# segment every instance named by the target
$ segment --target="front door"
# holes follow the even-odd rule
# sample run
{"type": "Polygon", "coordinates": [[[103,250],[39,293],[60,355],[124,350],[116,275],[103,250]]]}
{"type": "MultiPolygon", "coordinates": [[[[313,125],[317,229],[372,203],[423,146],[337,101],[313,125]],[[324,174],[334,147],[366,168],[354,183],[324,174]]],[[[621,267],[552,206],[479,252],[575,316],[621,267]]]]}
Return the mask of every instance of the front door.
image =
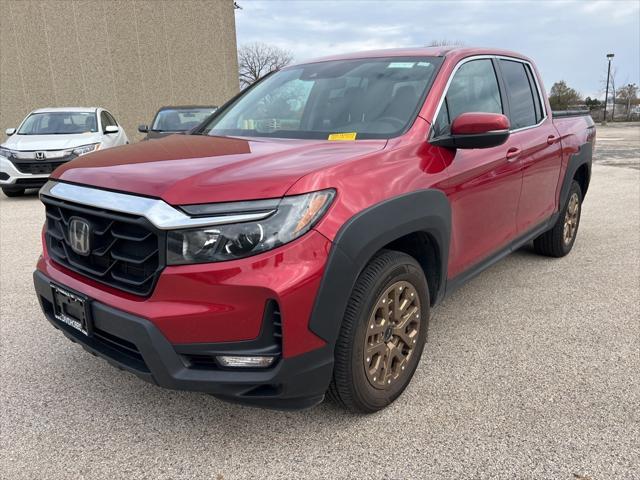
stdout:
{"type": "MultiPolygon", "coordinates": [[[[520,147],[516,138],[510,138],[504,145],[485,149],[457,149],[448,169],[449,178],[443,186],[451,204],[452,212],[452,227],[448,271],[448,277],[453,278],[469,269],[509,243],[516,235],[516,216],[522,183],[522,169],[519,155],[520,147]]],[[[451,123],[459,114],[467,112],[507,113],[504,97],[497,78],[495,61],[489,58],[468,60],[460,66],[452,79],[433,126],[435,135],[445,134],[451,123]]]]}

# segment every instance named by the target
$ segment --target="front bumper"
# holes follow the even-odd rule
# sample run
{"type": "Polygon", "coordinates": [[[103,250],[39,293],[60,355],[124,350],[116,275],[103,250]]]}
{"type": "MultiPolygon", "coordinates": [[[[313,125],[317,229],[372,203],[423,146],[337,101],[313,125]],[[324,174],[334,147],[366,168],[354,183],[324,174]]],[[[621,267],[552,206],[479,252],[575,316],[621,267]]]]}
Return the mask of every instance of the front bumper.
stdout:
{"type": "Polygon", "coordinates": [[[210,356],[216,353],[252,354],[269,342],[263,338],[269,330],[262,327],[260,336],[253,341],[210,344],[172,345],[152,322],[94,300],[89,304],[93,323],[93,334],[87,336],[60,322],[53,315],[53,296],[50,278],[39,271],[34,271],[34,283],[39,301],[47,319],[70,339],[120,369],[128,371],[147,381],[165,388],[206,392],[226,400],[272,408],[285,409],[307,408],[321,402],[331,377],[333,365],[332,349],[328,345],[291,358],[280,358],[274,366],[263,370],[250,370],[194,367],[187,359],[191,356],[210,356]]]}
{"type": "Polygon", "coordinates": [[[45,184],[50,175],[51,174],[33,174],[20,172],[13,164],[13,163],[4,157],[0,157],[0,173],[4,173],[6,175],[0,175],[0,186],[7,188],[39,188],[45,184]]]}

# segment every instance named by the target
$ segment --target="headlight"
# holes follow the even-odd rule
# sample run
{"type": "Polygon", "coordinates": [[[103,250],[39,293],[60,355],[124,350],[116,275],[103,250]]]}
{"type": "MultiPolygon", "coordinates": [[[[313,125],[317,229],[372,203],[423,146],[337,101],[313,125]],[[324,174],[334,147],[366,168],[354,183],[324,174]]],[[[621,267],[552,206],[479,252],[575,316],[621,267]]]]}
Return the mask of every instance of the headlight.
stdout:
{"type": "MultiPolygon", "coordinates": [[[[325,190],[301,195],[285,197],[277,204],[276,212],[261,221],[222,225],[194,229],[170,231],[168,235],[167,254],[167,264],[174,265],[225,261],[254,255],[274,248],[294,240],[310,230],[318,221],[326,211],[335,195],[335,190],[325,190]]],[[[256,211],[264,208],[265,200],[255,202],[241,202],[244,211],[256,211]]],[[[218,211],[218,205],[212,204],[210,209],[218,211]]]]}
{"type": "Polygon", "coordinates": [[[74,154],[79,156],[92,152],[100,148],[100,143],[96,143],[94,144],[90,144],[78,147],[72,150],[74,154]]]}
{"type": "Polygon", "coordinates": [[[2,147],[0,147],[0,156],[3,156],[7,158],[11,157],[14,153],[14,151],[10,149],[2,147]]]}

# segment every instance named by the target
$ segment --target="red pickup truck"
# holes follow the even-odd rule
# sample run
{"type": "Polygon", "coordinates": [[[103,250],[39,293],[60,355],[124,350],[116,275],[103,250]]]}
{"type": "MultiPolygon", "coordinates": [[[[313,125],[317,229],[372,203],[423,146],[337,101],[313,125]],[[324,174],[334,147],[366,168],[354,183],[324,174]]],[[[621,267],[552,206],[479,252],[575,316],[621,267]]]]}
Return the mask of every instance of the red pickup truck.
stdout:
{"type": "Polygon", "coordinates": [[[163,387],[207,392],[228,400],[275,408],[304,408],[320,403],[327,393],[343,406],[354,411],[373,412],[391,403],[408,386],[425,346],[430,309],[472,276],[529,241],[539,254],[558,258],[568,254],[575,242],[583,199],[589,186],[595,129],[589,116],[553,115],[533,61],[514,52],[464,48],[412,48],[336,56],[287,67],[264,78],[232,99],[188,135],[178,135],[89,154],[58,168],[39,194],[47,210],[43,252],[34,275],[36,291],[46,318],[69,338],[117,367],[163,387]]]}

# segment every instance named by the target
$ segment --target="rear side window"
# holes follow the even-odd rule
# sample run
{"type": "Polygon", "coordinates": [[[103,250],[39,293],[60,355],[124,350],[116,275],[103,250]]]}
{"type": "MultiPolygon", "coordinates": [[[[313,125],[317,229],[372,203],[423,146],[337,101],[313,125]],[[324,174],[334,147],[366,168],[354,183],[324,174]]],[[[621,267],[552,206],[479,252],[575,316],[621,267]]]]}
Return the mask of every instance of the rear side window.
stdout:
{"type": "Polygon", "coordinates": [[[459,115],[467,112],[504,113],[496,74],[491,59],[479,59],[464,63],[455,73],[437,117],[434,123],[434,135],[439,136],[449,133],[451,122],[459,115]]]}
{"type": "Polygon", "coordinates": [[[541,108],[536,87],[532,83],[532,79],[526,65],[520,62],[508,60],[500,60],[500,64],[506,86],[510,110],[510,120],[512,129],[516,129],[534,125],[542,118],[541,108]]]}
{"type": "Polygon", "coordinates": [[[543,107],[541,101],[541,97],[539,93],[535,82],[534,75],[529,65],[524,65],[531,88],[533,93],[534,99],[534,103],[536,118],[536,124],[540,122],[544,118],[543,107]]]}

